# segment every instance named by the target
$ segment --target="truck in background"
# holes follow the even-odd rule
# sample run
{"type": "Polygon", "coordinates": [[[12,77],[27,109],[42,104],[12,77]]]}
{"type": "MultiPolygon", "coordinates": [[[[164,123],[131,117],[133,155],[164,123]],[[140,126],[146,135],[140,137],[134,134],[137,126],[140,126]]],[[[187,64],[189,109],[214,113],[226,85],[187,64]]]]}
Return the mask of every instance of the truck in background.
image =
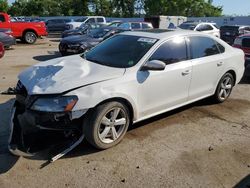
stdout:
{"type": "Polygon", "coordinates": [[[0,28],[7,29],[11,29],[15,38],[20,39],[25,42],[29,44],[33,44],[36,42],[37,38],[42,36],[46,36],[48,35],[45,23],[43,22],[17,22],[19,21],[13,22],[12,23],[11,18],[8,14],[0,12],[0,28]]]}

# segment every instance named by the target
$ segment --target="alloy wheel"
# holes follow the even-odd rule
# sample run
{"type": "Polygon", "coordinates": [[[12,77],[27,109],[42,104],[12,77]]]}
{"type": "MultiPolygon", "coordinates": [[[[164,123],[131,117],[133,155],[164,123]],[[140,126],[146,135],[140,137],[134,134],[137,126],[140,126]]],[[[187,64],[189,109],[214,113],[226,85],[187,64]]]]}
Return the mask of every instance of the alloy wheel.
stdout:
{"type": "Polygon", "coordinates": [[[231,93],[233,86],[233,81],[231,77],[230,76],[226,76],[222,81],[220,87],[218,96],[221,101],[223,101],[227,99],[231,93]]]}
{"type": "Polygon", "coordinates": [[[100,124],[99,123],[98,134],[99,138],[103,143],[108,144],[115,142],[123,133],[126,128],[127,121],[129,121],[125,118],[127,117],[123,109],[118,107],[115,107],[107,112],[102,118],[100,124]]]}

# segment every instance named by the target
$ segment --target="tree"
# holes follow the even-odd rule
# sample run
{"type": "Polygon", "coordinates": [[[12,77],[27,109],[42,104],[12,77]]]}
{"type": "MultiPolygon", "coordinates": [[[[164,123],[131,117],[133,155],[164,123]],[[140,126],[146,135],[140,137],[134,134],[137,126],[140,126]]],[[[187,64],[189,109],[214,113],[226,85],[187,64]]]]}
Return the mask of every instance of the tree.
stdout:
{"type": "Polygon", "coordinates": [[[157,1],[157,3],[153,0],[145,0],[145,7],[144,7],[147,14],[148,15],[160,15],[181,16],[188,16],[186,17],[193,16],[221,16],[222,12],[222,7],[217,7],[212,5],[212,0],[207,0],[209,1],[203,0],[161,0],[157,1]]]}
{"type": "Polygon", "coordinates": [[[7,12],[9,8],[8,3],[8,1],[6,0],[0,0],[0,12],[7,12]]]}
{"type": "Polygon", "coordinates": [[[137,0],[113,0],[113,4],[112,2],[114,9],[114,15],[120,17],[133,17],[135,13],[135,1],[137,0]]]}

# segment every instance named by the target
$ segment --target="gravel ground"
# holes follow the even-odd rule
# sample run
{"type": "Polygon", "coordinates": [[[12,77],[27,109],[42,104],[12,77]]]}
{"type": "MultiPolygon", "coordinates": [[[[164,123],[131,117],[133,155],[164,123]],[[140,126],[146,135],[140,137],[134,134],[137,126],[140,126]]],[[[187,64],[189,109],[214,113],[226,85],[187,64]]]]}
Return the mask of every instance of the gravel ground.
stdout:
{"type": "MultiPolygon", "coordinates": [[[[245,77],[241,84],[235,87],[231,97],[227,102],[217,105],[212,104],[207,100],[202,101],[139,123],[131,127],[124,140],[117,146],[105,151],[98,151],[89,145],[85,141],[68,155],[54,163],[41,168],[46,161],[43,157],[29,158],[18,158],[9,154],[6,148],[9,131],[8,123],[10,118],[10,109],[13,102],[13,97],[5,96],[0,96],[0,188],[31,187],[126,187],[191,187],[228,188],[232,187],[241,188],[250,187],[250,79],[245,77]]],[[[61,56],[57,51],[59,39],[42,39],[35,45],[17,44],[13,50],[8,50],[4,58],[0,60],[0,91],[16,84],[18,72],[35,63],[61,56]]],[[[250,76],[250,67],[248,72],[250,76]]]]}

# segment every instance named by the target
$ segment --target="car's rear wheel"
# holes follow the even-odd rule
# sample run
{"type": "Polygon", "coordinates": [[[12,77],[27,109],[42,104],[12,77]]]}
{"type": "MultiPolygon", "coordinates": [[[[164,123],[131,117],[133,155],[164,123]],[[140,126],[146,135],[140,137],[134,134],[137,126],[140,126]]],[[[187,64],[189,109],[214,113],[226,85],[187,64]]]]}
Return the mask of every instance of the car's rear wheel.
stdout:
{"type": "Polygon", "coordinates": [[[120,142],[123,138],[127,130],[130,123],[130,116],[128,108],[123,104],[119,102],[110,102],[98,106],[94,109],[88,114],[83,126],[83,131],[85,135],[88,142],[95,147],[99,149],[107,149],[114,146],[120,142]]]}
{"type": "Polygon", "coordinates": [[[37,39],[37,35],[32,31],[29,31],[25,32],[25,33],[23,37],[23,41],[29,44],[34,44],[35,43],[37,39]]]}
{"type": "Polygon", "coordinates": [[[221,79],[218,85],[215,93],[213,97],[215,101],[215,102],[220,103],[221,103],[227,100],[229,97],[231,93],[234,86],[235,81],[233,75],[230,73],[226,73],[221,79]]]}

